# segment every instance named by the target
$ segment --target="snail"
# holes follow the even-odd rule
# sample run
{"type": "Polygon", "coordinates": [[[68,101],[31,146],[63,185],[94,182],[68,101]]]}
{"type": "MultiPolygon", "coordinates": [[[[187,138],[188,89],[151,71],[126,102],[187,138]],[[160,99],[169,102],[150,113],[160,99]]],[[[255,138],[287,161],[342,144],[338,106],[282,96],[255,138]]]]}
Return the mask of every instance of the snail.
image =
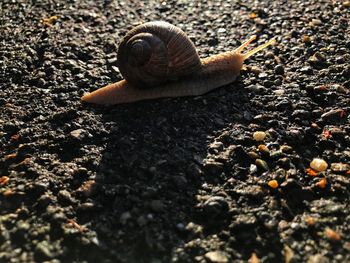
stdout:
{"type": "Polygon", "coordinates": [[[85,102],[106,105],[118,104],[167,97],[198,96],[235,81],[243,66],[243,62],[257,52],[274,43],[274,39],[246,53],[242,53],[243,49],[251,43],[257,36],[252,37],[236,49],[206,58],[200,59],[193,43],[181,29],[169,23],[161,21],[143,23],[129,31],[120,43],[117,54],[118,67],[124,79],[96,90],[81,97],[81,100],[85,102]]]}

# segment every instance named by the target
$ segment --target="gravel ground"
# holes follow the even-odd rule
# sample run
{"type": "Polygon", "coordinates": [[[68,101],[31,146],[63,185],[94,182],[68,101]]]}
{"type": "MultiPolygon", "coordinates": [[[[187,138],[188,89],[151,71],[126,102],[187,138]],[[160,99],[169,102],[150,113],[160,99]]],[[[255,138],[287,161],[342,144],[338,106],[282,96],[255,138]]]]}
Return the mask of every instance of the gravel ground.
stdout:
{"type": "Polygon", "coordinates": [[[350,48],[349,31],[350,1],[293,1],[163,1],[87,1],[78,0],[36,1],[2,0],[0,4],[0,215],[0,262],[248,262],[350,262],[350,208],[349,201],[350,179],[350,92],[350,48]],[[109,107],[82,104],[79,99],[84,93],[121,79],[116,60],[117,44],[121,37],[135,25],[151,20],[165,20],[182,28],[194,42],[202,58],[232,49],[253,34],[258,36],[258,45],[275,36],[278,43],[248,60],[247,67],[236,82],[200,97],[190,98],[163,99],[109,107]],[[308,169],[313,158],[322,158],[321,166],[319,172],[308,169]]]}

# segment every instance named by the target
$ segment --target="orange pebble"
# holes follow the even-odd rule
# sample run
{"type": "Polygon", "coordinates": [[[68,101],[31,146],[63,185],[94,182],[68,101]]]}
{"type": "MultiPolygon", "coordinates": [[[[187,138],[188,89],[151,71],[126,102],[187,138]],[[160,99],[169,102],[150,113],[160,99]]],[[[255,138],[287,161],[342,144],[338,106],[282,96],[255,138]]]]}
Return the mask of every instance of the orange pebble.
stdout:
{"type": "Polygon", "coordinates": [[[253,12],[249,14],[250,19],[253,19],[257,17],[257,14],[253,12]]]}
{"type": "Polygon", "coordinates": [[[272,189],[276,189],[279,185],[277,181],[278,180],[270,180],[268,183],[269,187],[274,188],[272,189]]]}
{"type": "Polygon", "coordinates": [[[42,19],[41,22],[46,26],[51,27],[55,22],[55,21],[59,19],[59,16],[53,15],[55,16],[50,16],[52,17],[42,19]]]}
{"type": "Polygon", "coordinates": [[[72,227],[76,228],[79,232],[84,232],[88,229],[86,227],[82,226],[72,219],[68,219],[66,225],[68,227],[72,227]]]}
{"type": "Polygon", "coordinates": [[[307,35],[303,35],[303,42],[304,42],[306,43],[311,42],[311,37],[307,35]]]}
{"type": "Polygon", "coordinates": [[[322,189],[324,189],[326,187],[327,183],[327,179],[326,178],[322,178],[319,182],[316,183],[316,187],[317,186],[322,189]]]}
{"type": "Polygon", "coordinates": [[[310,168],[307,168],[306,171],[308,174],[314,177],[317,176],[317,172],[310,168]]]}
{"type": "Polygon", "coordinates": [[[2,194],[4,194],[2,195],[6,197],[9,196],[13,195],[15,193],[10,189],[5,190],[2,194]]]}
{"type": "Polygon", "coordinates": [[[5,176],[1,176],[3,177],[0,177],[0,186],[2,186],[6,184],[7,184],[8,180],[9,182],[9,177],[5,176]]]}
{"type": "Polygon", "coordinates": [[[334,241],[340,241],[341,239],[341,238],[340,234],[333,230],[329,228],[326,228],[325,231],[325,235],[329,240],[334,241]]]}
{"type": "Polygon", "coordinates": [[[310,226],[314,226],[316,222],[315,218],[311,217],[307,217],[306,220],[307,225],[310,226]]]}
{"type": "Polygon", "coordinates": [[[269,150],[267,146],[263,144],[261,144],[258,146],[258,150],[262,153],[268,154],[269,152],[269,150]]]}
{"type": "Polygon", "coordinates": [[[16,158],[17,157],[17,153],[13,153],[13,154],[6,155],[5,158],[6,160],[16,158]]]}
{"type": "Polygon", "coordinates": [[[21,165],[23,164],[24,165],[29,163],[31,159],[32,158],[28,157],[26,158],[21,162],[18,164],[21,165]]]}
{"type": "Polygon", "coordinates": [[[92,194],[94,185],[95,185],[95,181],[93,180],[89,180],[85,182],[79,187],[79,189],[78,190],[82,192],[85,196],[90,196],[92,194]]]}
{"type": "Polygon", "coordinates": [[[260,263],[260,259],[257,257],[256,253],[253,252],[249,260],[247,261],[250,263],[260,263]]]}

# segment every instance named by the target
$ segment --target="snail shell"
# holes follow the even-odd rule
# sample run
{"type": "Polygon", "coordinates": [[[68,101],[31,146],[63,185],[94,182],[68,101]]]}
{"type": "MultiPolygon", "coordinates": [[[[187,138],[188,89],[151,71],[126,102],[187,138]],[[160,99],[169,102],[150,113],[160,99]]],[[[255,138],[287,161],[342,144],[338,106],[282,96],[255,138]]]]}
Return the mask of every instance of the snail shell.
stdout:
{"type": "Polygon", "coordinates": [[[138,26],[128,32],[121,42],[118,50],[117,57],[119,65],[119,69],[124,78],[131,84],[138,87],[143,88],[158,86],[169,81],[175,81],[181,76],[189,75],[199,70],[201,66],[201,62],[195,47],[193,43],[182,30],[166,22],[157,21],[155,22],[149,22],[138,26]]]}

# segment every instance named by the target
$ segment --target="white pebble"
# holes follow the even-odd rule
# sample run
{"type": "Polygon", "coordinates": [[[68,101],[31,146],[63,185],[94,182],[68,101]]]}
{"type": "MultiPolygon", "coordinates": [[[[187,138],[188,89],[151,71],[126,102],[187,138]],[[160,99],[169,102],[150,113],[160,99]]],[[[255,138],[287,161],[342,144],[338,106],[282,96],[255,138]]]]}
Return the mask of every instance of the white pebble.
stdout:
{"type": "Polygon", "coordinates": [[[228,257],[226,253],[221,251],[209,251],[211,252],[207,252],[204,256],[209,262],[216,263],[224,263],[228,262],[228,257]]]}
{"type": "Polygon", "coordinates": [[[274,95],[281,96],[285,93],[285,90],[282,89],[279,89],[272,91],[276,94],[274,95]]]}
{"type": "Polygon", "coordinates": [[[322,21],[318,19],[312,19],[311,23],[310,21],[310,26],[318,26],[322,24],[322,21]]]}
{"type": "Polygon", "coordinates": [[[318,172],[321,172],[326,170],[328,166],[327,162],[322,159],[318,158],[315,158],[311,161],[310,166],[313,170],[314,170],[318,172]]]}
{"type": "Polygon", "coordinates": [[[225,33],[226,31],[226,29],[224,28],[219,28],[217,32],[220,34],[221,33],[225,33]]]}

